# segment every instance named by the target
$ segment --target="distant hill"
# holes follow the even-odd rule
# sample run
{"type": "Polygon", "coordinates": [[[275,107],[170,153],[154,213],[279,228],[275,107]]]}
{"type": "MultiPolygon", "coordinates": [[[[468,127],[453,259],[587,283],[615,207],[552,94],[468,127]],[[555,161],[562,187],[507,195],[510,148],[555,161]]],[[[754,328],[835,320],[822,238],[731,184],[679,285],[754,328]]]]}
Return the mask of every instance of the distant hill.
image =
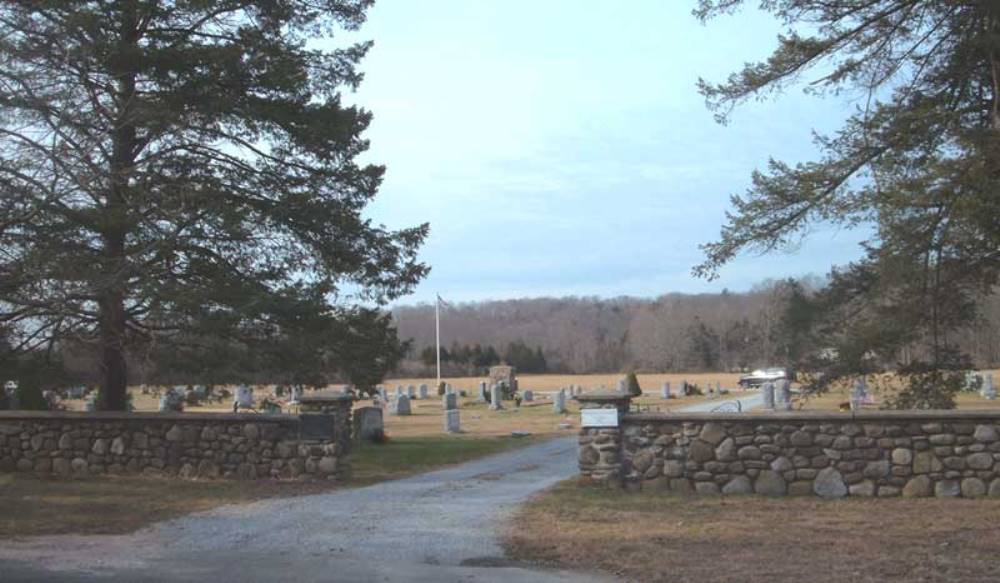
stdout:
{"type": "MultiPolygon", "coordinates": [[[[494,346],[501,355],[508,344],[522,341],[532,348],[541,347],[550,372],[583,373],[620,371],[631,368],[640,371],[670,371],[729,370],[783,364],[783,341],[779,326],[786,299],[781,282],[766,282],[744,293],[689,294],[667,294],[654,299],[577,297],[524,299],[465,303],[442,311],[442,344],[446,349],[456,345],[494,346]]],[[[413,339],[412,355],[405,367],[411,371],[425,368],[420,362],[420,352],[434,345],[434,305],[396,306],[393,311],[401,339],[413,339]]],[[[987,305],[980,323],[957,339],[982,366],[1000,363],[1000,299],[995,295],[987,305]]]]}

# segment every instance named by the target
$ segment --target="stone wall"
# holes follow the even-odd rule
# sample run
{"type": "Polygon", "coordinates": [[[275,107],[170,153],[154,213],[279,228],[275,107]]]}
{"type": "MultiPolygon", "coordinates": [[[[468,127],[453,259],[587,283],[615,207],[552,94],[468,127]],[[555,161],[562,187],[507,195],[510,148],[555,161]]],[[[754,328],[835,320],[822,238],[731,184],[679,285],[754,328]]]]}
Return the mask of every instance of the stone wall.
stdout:
{"type": "MultiPolygon", "coordinates": [[[[1000,411],[916,411],[864,411],[855,413],[772,412],[733,414],[619,413],[619,428],[582,428],[579,439],[579,462],[581,474],[594,480],[621,484],[631,490],[645,489],[704,494],[816,495],[826,497],[859,496],[869,497],[922,496],[956,497],[1000,496],[1000,411]]],[[[623,407],[627,412],[627,396],[595,398],[581,397],[585,407],[623,407]]]]}
{"type": "Polygon", "coordinates": [[[348,456],[350,446],[351,400],[327,401],[324,412],[282,415],[189,413],[89,413],[0,411],[0,471],[66,475],[77,474],[111,474],[244,479],[267,478],[297,478],[342,479],[349,474],[348,456]]]}

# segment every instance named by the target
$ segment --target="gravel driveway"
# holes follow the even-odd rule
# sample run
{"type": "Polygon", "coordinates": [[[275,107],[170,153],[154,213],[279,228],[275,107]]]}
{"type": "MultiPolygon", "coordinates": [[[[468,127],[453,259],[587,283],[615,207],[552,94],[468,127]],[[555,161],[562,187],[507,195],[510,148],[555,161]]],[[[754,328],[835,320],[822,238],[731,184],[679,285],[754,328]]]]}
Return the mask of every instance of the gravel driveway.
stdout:
{"type": "MultiPolygon", "coordinates": [[[[607,582],[606,578],[589,574],[539,570],[504,559],[497,532],[506,515],[531,495],[577,473],[575,437],[563,438],[405,479],[311,496],[268,500],[246,505],[228,506],[154,525],[130,535],[40,537],[0,543],[0,581],[198,581],[475,582],[607,582]]],[[[719,402],[709,401],[684,410],[711,410],[719,402]]],[[[759,405],[759,394],[744,399],[744,410],[759,405]]]]}

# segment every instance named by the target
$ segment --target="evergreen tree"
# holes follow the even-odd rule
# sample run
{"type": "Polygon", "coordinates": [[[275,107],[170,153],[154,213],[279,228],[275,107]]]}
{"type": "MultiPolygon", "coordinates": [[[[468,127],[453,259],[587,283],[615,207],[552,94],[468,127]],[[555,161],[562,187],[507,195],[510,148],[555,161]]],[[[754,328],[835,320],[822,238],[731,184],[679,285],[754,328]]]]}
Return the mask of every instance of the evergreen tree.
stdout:
{"type": "MultiPolygon", "coordinates": [[[[767,60],[750,64],[720,85],[701,81],[701,90],[722,121],[743,101],[781,91],[807,75],[811,92],[859,96],[857,111],[835,135],[816,137],[822,156],[816,161],[792,165],[772,160],[766,172],[755,172],[748,193],[732,198],[733,209],[718,241],[705,245],[706,259],[694,272],[709,277],[743,250],[771,251],[795,245],[815,223],[830,222],[847,227],[875,223],[875,234],[865,243],[866,257],[833,273],[833,288],[825,296],[825,328],[840,337],[831,371],[839,375],[861,374],[870,366],[872,354],[897,355],[905,351],[920,355],[898,369],[905,375],[912,369],[913,390],[946,383],[969,363],[953,346],[954,331],[968,324],[982,295],[996,285],[1000,259],[1000,129],[1000,5],[992,0],[945,2],[938,0],[777,0],[760,4],[789,27],[767,60]],[[892,315],[896,321],[879,320],[888,329],[876,331],[864,320],[892,315]]],[[[743,0],[701,0],[696,13],[703,21],[741,8],[743,0]]]]}
{"type": "MultiPolygon", "coordinates": [[[[16,344],[27,350],[73,338],[96,344],[100,357],[103,407],[125,410],[126,352],[130,347],[178,343],[196,352],[240,344],[251,360],[262,346],[308,338],[326,341],[309,359],[350,347],[314,331],[309,321],[338,322],[367,348],[388,352],[363,356],[386,365],[396,354],[395,336],[377,316],[351,307],[342,289],[376,306],[406,294],[427,271],[415,258],[427,226],[395,231],[372,224],[361,212],[377,192],[384,168],[354,162],[369,144],[360,136],[372,118],[366,110],[341,104],[341,90],[355,88],[362,78],[356,68],[369,43],[322,51],[312,40],[362,25],[370,0],[121,0],[114,2],[0,0],[0,256],[0,320],[12,324],[16,344]]],[[[353,350],[331,360],[347,366],[358,354],[353,350]]],[[[296,355],[285,354],[281,367],[296,369],[296,355]]]]}

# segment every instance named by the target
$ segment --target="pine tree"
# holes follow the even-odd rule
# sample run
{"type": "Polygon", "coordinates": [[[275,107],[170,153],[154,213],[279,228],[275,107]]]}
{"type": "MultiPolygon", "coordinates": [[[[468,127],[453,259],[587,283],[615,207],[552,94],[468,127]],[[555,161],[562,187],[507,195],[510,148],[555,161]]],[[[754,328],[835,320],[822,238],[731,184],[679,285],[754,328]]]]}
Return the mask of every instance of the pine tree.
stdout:
{"type": "MultiPolygon", "coordinates": [[[[754,172],[749,192],[732,198],[733,209],[718,241],[703,246],[707,257],[694,273],[711,278],[741,251],[772,251],[796,246],[814,224],[831,223],[846,227],[875,224],[863,259],[833,271],[833,287],[825,296],[825,328],[836,337],[837,375],[864,373],[871,354],[893,355],[906,350],[920,355],[912,364],[914,388],[949,382],[969,362],[955,350],[950,337],[973,318],[978,301],[997,283],[1000,261],[1000,133],[1000,4],[994,1],[944,2],[937,0],[778,0],[760,5],[788,26],[776,49],[765,61],[748,64],[722,84],[701,81],[701,90],[722,121],[742,102],[781,91],[803,79],[813,93],[858,96],[857,111],[834,136],[817,136],[820,160],[793,165],[771,160],[766,171],[754,172]],[[891,317],[882,331],[868,325],[872,317],[891,317]]],[[[743,0],[701,0],[695,14],[705,20],[740,9],[743,0]]]]}
{"type": "MultiPolygon", "coordinates": [[[[309,322],[341,322],[339,329],[379,351],[396,340],[380,319],[350,306],[347,293],[378,306],[407,293],[427,270],[415,257],[427,226],[394,231],[375,225],[361,213],[377,192],[384,168],[354,162],[369,144],[361,136],[372,118],[368,111],[341,103],[341,91],[355,88],[362,78],[356,67],[370,43],[323,50],[314,40],[360,26],[371,0],[121,0],[114,2],[0,0],[0,259],[0,321],[14,326],[14,344],[27,351],[77,338],[98,347],[104,407],[119,410],[126,408],[126,353],[131,347],[178,344],[196,353],[218,345],[241,346],[252,360],[260,347],[305,337],[333,340],[316,334],[309,322]]],[[[329,358],[345,366],[349,361],[330,352],[343,344],[312,346],[309,359],[329,358]]]]}

